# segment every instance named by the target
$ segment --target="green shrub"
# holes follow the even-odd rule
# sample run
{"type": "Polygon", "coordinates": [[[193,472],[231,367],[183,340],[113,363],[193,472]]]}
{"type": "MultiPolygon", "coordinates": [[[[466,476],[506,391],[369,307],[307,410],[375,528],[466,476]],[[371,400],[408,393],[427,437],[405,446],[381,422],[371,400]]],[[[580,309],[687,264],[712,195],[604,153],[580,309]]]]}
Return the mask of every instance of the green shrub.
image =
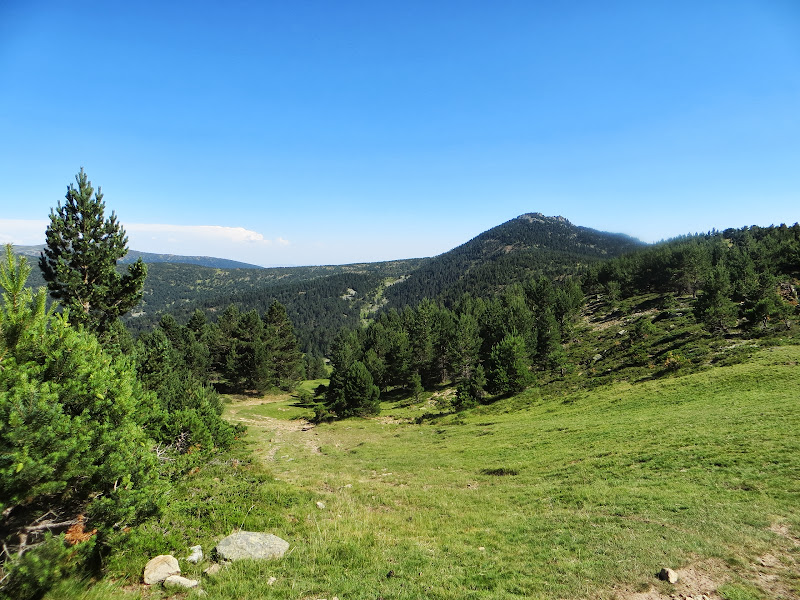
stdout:
{"type": "Polygon", "coordinates": [[[43,291],[35,297],[24,286],[29,270],[24,260],[17,262],[8,247],[6,264],[0,266],[0,285],[5,291],[0,311],[0,477],[0,529],[7,556],[22,553],[11,568],[17,573],[14,585],[28,590],[22,580],[31,575],[30,590],[37,590],[44,575],[41,557],[55,552],[55,542],[46,541],[28,559],[26,550],[40,543],[46,530],[60,531],[80,520],[85,514],[88,526],[98,529],[102,540],[115,528],[119,528],[155,511],[160,497],[156,459],[150,441],[138,423],[140,413],[152,404],[152,397],[138,385],[132,363],[126,358],[109,356],[90,332],[70,326],[69,313],[53,316],[45,312],[43,291]]]}
{"type": "Polygon", "coordinates": [[[4,576],[6,582],[0,590],[0,598],[6,598],[16,600],[25,600],[39,598],[45,592],[51,588],[55,581],[69,574],[74,568],[74,558],[76,553],[65,546],[63,536],[53,536],[48,534],[42,543],[35,548],[27,552],[20,557],[9,561],[4,566],[6,572],[4,576]]]}

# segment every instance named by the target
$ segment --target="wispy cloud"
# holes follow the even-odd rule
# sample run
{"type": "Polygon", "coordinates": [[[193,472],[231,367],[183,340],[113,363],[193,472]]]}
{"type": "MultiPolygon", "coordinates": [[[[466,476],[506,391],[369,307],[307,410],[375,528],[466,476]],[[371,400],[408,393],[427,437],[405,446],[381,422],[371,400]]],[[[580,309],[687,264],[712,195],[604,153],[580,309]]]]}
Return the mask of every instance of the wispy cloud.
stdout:
{"type": "MultiPolygon", "coordinates": [[[[185,255],[206,255],[264,264],[280,258],[271,255],[291,245],[287,239],[280,237],[269,239],[259,232],[240,227],[231,227],[212,225],[186,225],[131,223],[122,223],[129,237],[129,247],[141,251],[185,255]]],[[[0,244],[11,243],[18,245],[31,245],[44,243],[48,220],[26,220],[0,219],[0,244]]]]}
{"type": "Polygon", "coordinates": [[[269,239],[259,232],[240,227],[231,227],[212,225],[186,225],[123,223],[129,238],[129,247],[144,251],[185,255],[204,255],[235,259],[258,264],[265,264],[277,259],[274,255],[278,250],[289,245],[288,240],[280,237],[269,239]]]}
{"type": "Polygon", "coordinates": [[[131,239],[168,240],[212,241],[239,244],[248,244],[269,246],[274,244],[283,245],[289,245],[288,241],[279,237],[274,240],[267,239],[260,233],[240,227],[230,227],[211,225],[188,226],[182,225],[127,223],[123,225],[131,239]]]}
{"type": "Polygon", "coordinates": [[[45,233],[49,220],[0,219],[0,244],[31,245],[42,244],[45,240],[45,233]]]}

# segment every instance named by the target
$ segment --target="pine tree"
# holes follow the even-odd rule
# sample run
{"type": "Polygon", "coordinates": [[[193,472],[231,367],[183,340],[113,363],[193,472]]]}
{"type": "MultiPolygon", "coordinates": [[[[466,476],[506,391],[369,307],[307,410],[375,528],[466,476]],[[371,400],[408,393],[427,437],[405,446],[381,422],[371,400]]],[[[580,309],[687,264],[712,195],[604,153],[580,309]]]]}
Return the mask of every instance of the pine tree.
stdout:
{"type": "Polygon", "coordinates": [[[263,319],[265,327],[265,342],[267,346],[268,358],[271,362],[272,378],[271,384],[286,390],[291,389],[300,379],[303,358],[298,346],[292,323],[287,314],[285,307],[275,300],[270,306],[263,319]]]}
{"type": "Polygon", "coordinates": [[[474,371],[479,362],[479,353],[482,342],[479,333],[479,325],[477,319],[471,314],[461,314],[458,318],[454,334],[449,341],[449,361],[453,370],[453,378],[456,383],[468,380],[472,377],[474,371]]]}
{"type": "Polygon", "coordinates": [[[528,369],[527,354],[523,338],[515,334],[508,334],[492,350],[490,361],[490,368],[488,382],[489,388],[492,393],[504,395],[522,392],[532,381],[532,375],[528,369]]]}
{"type": "Polygon", "coordinates": [[[378,414],[380,410],[379,398],[380,394],[378,387],[373,382],[373,378],[364,364],[356,360],[347,371],[344,382],[344,396],[346,405],[340,415],[344,417],[378,414]]]}
{"type": "MultiPolygon", "coordinates": [[[[89,526],[100,528],[105,535],[153,511],[160,497],[155,454],[149,451],[149,442],[138,422],[151,404],[150,394],[143,391],[128,358],[110,356],[90,333],[71,327],[62,314],[54,316],[45,310],[44,291],[34,295],[24,284],[30,269],[7,248],[5,264],[0,264],[0,287],[4,293],[0,308],[0,424],[0,534],[0,543],[6,552],[3,561],[40,543],[48,529],[58,532],[86,517],[89,526]]],[[[7,581],[0,581],[0,597],[21,597],[7,581]]]]}
{"type": "Polygon", "coordinates": [[[68,309],[71,321],[83,324],[97,333],[106,333],[116,320],[139,303],[147,270],[141,259],[129,266],[126,274],[122,275],[117,271],[117,261],[127,254],[127,236],[113,211],[109,219],[104,216],[105,205],[100,187],[96,193],[82,168],[76,178],[77,188],[73,183],[68,186],[64,204],[51,211],[49,225],[46,232],[46,246],[38,261],[51,296],[68,309]]]}
{"type": "Polygon", "coordinates": [[[722,264],[712,268],[708,279],[695,303],[694,310],[697,320],[703,323],[707,330],[717,334],[726,332],[730,326],[736,325],[738,312],[738,307],[729,297],[731,287],[729,273],[722,264]]]}

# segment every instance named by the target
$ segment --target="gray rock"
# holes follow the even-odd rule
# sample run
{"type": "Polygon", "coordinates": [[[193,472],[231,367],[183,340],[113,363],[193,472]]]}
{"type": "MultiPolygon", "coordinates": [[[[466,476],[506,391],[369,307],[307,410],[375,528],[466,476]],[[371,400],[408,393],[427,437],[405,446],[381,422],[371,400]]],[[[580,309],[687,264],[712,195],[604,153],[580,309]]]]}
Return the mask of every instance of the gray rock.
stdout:
{"type": "Polygon", "coordinates": [[[162,582],[170,576],[180,574],[181,571],[177,559],[171,555],[159,555],[149,561],[145,567],[143,577],[144,583],[150,585],[162,582]]]}
{"type": "Polygon", "coordinates": [[[282,557],[289,547],[289,543],[282,539],[272,534],[242,531],[228,536],[219,542],[215,549],[220,559],[231,561],[242,559],[269,559],[282,557]]]}
{"type": "Polygon", "coordinates": [[[676,572],[671,569],[667,568],[662,568],[658,575],[659,579],[665,581],[669,582],[671,584],[675,584],[678,580],[678,576],[676,572]]]}
{"type": "Polygon", "coordinates": [[[170,586],[179,587],[189,589],[197,587],[199,585],[199,581],[190,579],[177,575],[173,575],[168,577],[164,581],[164,586],[170,586]]]}
{"type": "Polygon", "coordinates": [[[191,555],[186,558],[187,562],[194,564],[196,564],[202,560],[203,558],[202,546],[196,545],[197,546],[190,547],[191,555]]]}
{"type": "Polygon", "coordinates": [[[214,563],[204,570],[203,574],[210,577],[217,575],[221,571],[222,567],[219,563],[214,563]]]}

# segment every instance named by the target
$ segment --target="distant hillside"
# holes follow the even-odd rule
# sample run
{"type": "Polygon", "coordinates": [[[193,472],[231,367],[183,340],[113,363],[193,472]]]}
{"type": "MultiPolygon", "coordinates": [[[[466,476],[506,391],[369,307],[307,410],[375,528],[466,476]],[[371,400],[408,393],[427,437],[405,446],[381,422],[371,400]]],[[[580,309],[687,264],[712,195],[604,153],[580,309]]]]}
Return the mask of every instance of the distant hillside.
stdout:
{"type": "MultiPolygon", "coordinates": [[[[207,312],[212,319],[230,304],[236,304],[244,311],[255,309],[263,313],[275,299],[283,304],[294,324],[303,352],[324,352],[335,334],[343,327],[354,327],[384,304],[383,290],[406,277],[429,259],[412,259],[343,265],[263,268],[259,267],[241,268],[246,264],[224,259],[143,253],[131,250],[120,264],[124,265],[141,256],[148,265],[148,275],[144,286],[142,303],[123,319],[134,334],[152,329],[164,314],[170,314],[185,322],[197,307],[207,312]],[[241,265],[237,267],[222,267],[226,264],[241,265]]],[[[14,246],[16,253],[27,257],[32,268],[28,283],[30,287],[37,288],[46,284],[37,265],[42,246],[14,246]]]]}
{"type": "Polygon", "coordinates": [[[162,315],[168,313],[184,323],[197,307],[207,312],[212,319],[230,304],[237,304],[243,312],[254,309],[263,313],[275,299],[283,304],[295,327],[303,351],[327,352],[329,342],[341,327],[355,327],[366,316],[376,311],[383,303],[383,290],[392,283],[401,281],[427,259],[409,259],[396,261],[345,265],[254,269],[216,269],[194,265],[167,263],[149,264],[142,304],[126,318],[126,325],[135,332],[145,331],[157,324],[162,315]]]}
{"type": "MultiPolygon", "coordinates": [[[[186,256],[170,254],[160,254],[129,250],[128,254],[121,260],[119,264],[127,264],[135,262],[140,258],[146,263],[167,263],[190,264],[208,267],[230,269],[244,268],[251,269],[262,269],[260,266],[227,259],[204,256],[186,256]]],[[[14,250],[18,254],[26,256],[37,260],[44,247],[44,244],[31,246],[14,246],[14,250]]]]}
{"type": "Polygon", "coordinates": [[[538,275],[558,276],[574,271],[591,263],[625,254],[647,246],[642,242],[626,235],[602,232],[590,228],[575,226],[563,217],[547,217],[539,213],[527,213],[493,228],[450,251],[431,259],[406,280],[387,291],[387,298],[392,306],[414,305],[423,299],[441,297],[452,300],[467,292],[477,295],[486,295],[509,283],[538,275]]]}
{"type": "MultiPolygon", "coordinates": [[[[141,256],[149,265],[142,304],[125,318],[128,327],[137,332],[150,330],[166,312],[172,314],[180,321],[185,321],[196,308],[206,311],[211,318],[233,302],[244,311],[256,309],[263,313],[275,299],[286,305],[304,351],[328,352],[330,341],[341,327],[355,327],[383,307],[413,306],[425,298],[455,299],[467,292],[476,296],[489,296],[511,283],[540,275],[556,277],[581,269],[592,263],[624,254],[646,246],[642,242],[624,235],[607,233],[573,225],[563,217],[549,217],[531,212],[493,228],[452,250],[436,257],[350,265],[264,268],[219,258],[151,254],[131,250],[122,263],[132,262],[141,256]]],[[[34,267],[43,246],[19,246],[14,250],[29,257],[34,267]]],[[[29,282],[34,287],[44,284],[38,269],[34,268],[29,282]]]]}

